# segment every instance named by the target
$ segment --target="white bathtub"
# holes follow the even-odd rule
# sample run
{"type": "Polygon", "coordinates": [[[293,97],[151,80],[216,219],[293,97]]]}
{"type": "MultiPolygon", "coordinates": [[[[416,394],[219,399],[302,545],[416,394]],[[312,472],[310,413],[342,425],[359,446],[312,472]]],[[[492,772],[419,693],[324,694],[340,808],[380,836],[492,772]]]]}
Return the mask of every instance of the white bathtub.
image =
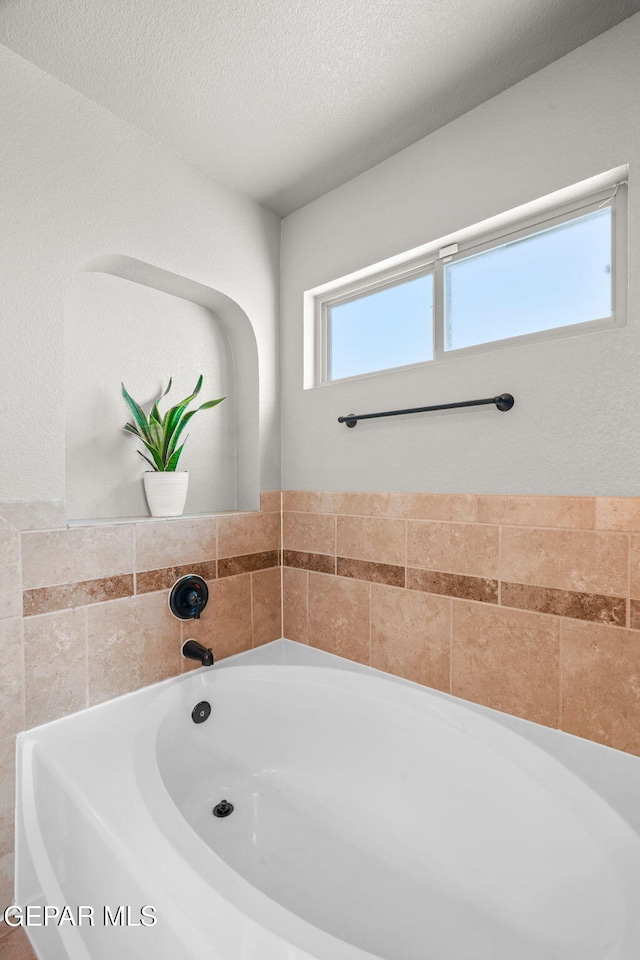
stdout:
{"type": "Polygon", "coordinates": [[[27,930],[41,960],[371,960],[637,960],[640,955],[640,759],[490,711],[281,640],[267,648],[161,684],[24,734],[19,738],[18,905],[92,907],[95,924],[31,926],[27,930]],[[155,926],[104,925],[104,908],[130,907],[129,921],[141,923],[141,907],[154,907],[155,926]],[[202,699],[211,702],[212,715],[202,724],[192,722],[191,709],[202,699]],[[224,798],[235,805],[230,817],[214,818],[211,808],[224,798]]]}

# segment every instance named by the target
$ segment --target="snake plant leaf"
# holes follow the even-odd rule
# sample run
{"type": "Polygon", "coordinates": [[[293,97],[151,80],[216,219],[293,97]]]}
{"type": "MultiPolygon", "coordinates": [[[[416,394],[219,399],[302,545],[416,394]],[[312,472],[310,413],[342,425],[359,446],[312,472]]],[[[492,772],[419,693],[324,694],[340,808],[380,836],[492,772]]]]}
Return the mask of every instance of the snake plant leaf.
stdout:
{"type": "Polygon", "coordinates": [[[156,463],[155,469],[164,470],[162,465],[163,461],[161,456],[162,436],[162,426],[154,421],[149,421],[149,425],[150,439],[145,438],[134,425],[129,423],[125,425],[124,429],[133,434],[143,443],[152,454],[156,463]]]}
{"type": "Polygon", "coordinates": [[[155,464],[155,469],[161,472],[166,469],[164,461],[160,452],[149,442],[143,438],[139,438],[151,455],[155,464]]]}
{"type": "Polygon", "coordinates": [[[181,446],[174,452],[170,458],[167,463],[166,470],[169,471],[175,471],[181,454],[187,439],[189,438],[187,436],[181,446]]]}
{"type": "Polygon", "coordinates": [[[149,430],[151,438],[151,441],[155,449],[160,453],[162,449],[163,441],[163,430],[161,422],[150,418],[149,423],[149,430]]]}
{"type": "Polygon", "coordinates": [[[156,465],[144,454],[139,450],[135,451],[152,467],[153,471],[158,471],[158,469],[156,465]]]}
{"type": "MultiPolygon", "coordinates": [[[[158,444],[154,444],[153,440],[147,440],[132,423],[125,424],[124,430],[131,433],[139,439],[155,457],[156,453],[160,458],[160,463],[161,461],[160,452],[158,444]]],[[[163,469],[160,467],[154,467],[154,469],[163,469]]]]}
{"type": "Polygon", "coordinates": [[[140,434],[138,430],[131,424],[126,424],[124,429],[133,434],[140,440],[152,455],[154,462],[154,469],[162,471],[164,468],[164,461],[163,461],[159,450],[153,444],[140,434]]]}
{"type": "Polygon", "coordinates": [[[172,384],[172,377],[170,377],[169,380],[167,387],[164,391],[156,401],[156,405],[168,394],[171,388],[172,384]]]}
{"type": "Polygon", "coordinates": [[[188,406],[195,398],[199,394],[203,381],[202,373],[199,378],[192,394],[188,397],[181,401],[167,412],[163,424],[165,432],[165,438],[163,448],[163,457],[167,458],[171,440],[175,430],[179,423],[182,415],[188,406]]]}
{"type": "Polygon", "coordinates": [[[208,409],[216,406],[227,398],[225,396],[217,399],[206,402],[202,404],[197,408],[184,414],[173,433],[168,446],[167,455],[170,457],[176,448],[177,442],[188,422],[195,414],[201,410],[208,409]]]}
{"type": "Polygon", "coordinates": [[[149,434],[147,418],[144,412],[137,402],[129,395],[123,383],[121,383],[122,393],[125,400],[142,435],[148,438],[149,434]]]}
{"type": "Polygon", "coordinates": [[[158,423],[162,424],[163,420],[162,416],[160,414],[158,406],[159,402],[167,395],[171,388],[172,384],[172,377],[170,377],[168,385],[162,394],[155,400],[149,415],[149,420],[153,419],[158,423]]]}

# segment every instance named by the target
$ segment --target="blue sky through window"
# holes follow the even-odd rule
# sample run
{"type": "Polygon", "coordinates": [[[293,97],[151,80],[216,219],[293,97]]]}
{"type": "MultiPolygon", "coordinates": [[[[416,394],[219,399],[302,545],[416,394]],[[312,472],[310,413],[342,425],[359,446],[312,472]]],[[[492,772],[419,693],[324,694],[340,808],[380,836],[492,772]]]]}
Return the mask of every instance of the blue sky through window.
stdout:
{"type": "Polygon", "coordinates": [[[450,350],[611,316],[611,208],[607,207],[536,234],[444,266],[445,302],[445,349],[450,350]]]}
{"type": "Polygon", "coordinates": [[[337,379],[433,359],[433,276],[428,274],[330,308],[329,379],[337,379]]]}

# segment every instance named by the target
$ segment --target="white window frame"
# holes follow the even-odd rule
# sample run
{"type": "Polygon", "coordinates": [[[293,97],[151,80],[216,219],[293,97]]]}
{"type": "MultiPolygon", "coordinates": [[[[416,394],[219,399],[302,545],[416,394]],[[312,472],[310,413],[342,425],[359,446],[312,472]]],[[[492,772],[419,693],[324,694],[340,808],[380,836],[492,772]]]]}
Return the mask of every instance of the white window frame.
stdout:
{"type": "Polygon", "coordinates": [[[459,242],[452,240],[445,245],[418,257],[396,260],[393,266],[378,270],[371,268],[365,276],[343,283],[337,282],[307,293],[307,305],[312,308],[313,356],[306,358],[305,387],[323,386],[429,366],[434,363],[538,341],[559,339],[593,333],[626,324],[627,232],[627,181],[617,181],[604,188],[529,216],[512,221],[509,226],[483,232],[459,242]],[[444,314],[444,265],[537,234],[606,206],[612,209],[612,259],[611,264],[612,312],[609,316],[451,350],[444,350],[445,319],[444,314]],[[333,307],[427,274],[433,274],[433,359],[329,380],[330,346],[330,311],[333,307]]]}

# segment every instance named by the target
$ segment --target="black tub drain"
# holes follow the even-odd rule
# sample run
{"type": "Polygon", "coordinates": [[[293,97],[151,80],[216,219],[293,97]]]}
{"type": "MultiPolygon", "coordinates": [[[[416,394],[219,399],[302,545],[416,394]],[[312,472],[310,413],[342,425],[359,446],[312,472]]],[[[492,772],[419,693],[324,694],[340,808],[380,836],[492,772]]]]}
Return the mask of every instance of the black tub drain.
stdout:
{"type": "Polygon", "coordinates": [[[211,707],[209,701],[200,701],[192,710],[191,716],[194,723],[199,724],[207,720],[211,713],[211,707]]]}
{"type": "Polygon", "coordinates": [[[222,818],[229,816],[234,810],[234,805],[226,800],[222,800],[214,807],[212,812],[215,817],[222,818]]]}

